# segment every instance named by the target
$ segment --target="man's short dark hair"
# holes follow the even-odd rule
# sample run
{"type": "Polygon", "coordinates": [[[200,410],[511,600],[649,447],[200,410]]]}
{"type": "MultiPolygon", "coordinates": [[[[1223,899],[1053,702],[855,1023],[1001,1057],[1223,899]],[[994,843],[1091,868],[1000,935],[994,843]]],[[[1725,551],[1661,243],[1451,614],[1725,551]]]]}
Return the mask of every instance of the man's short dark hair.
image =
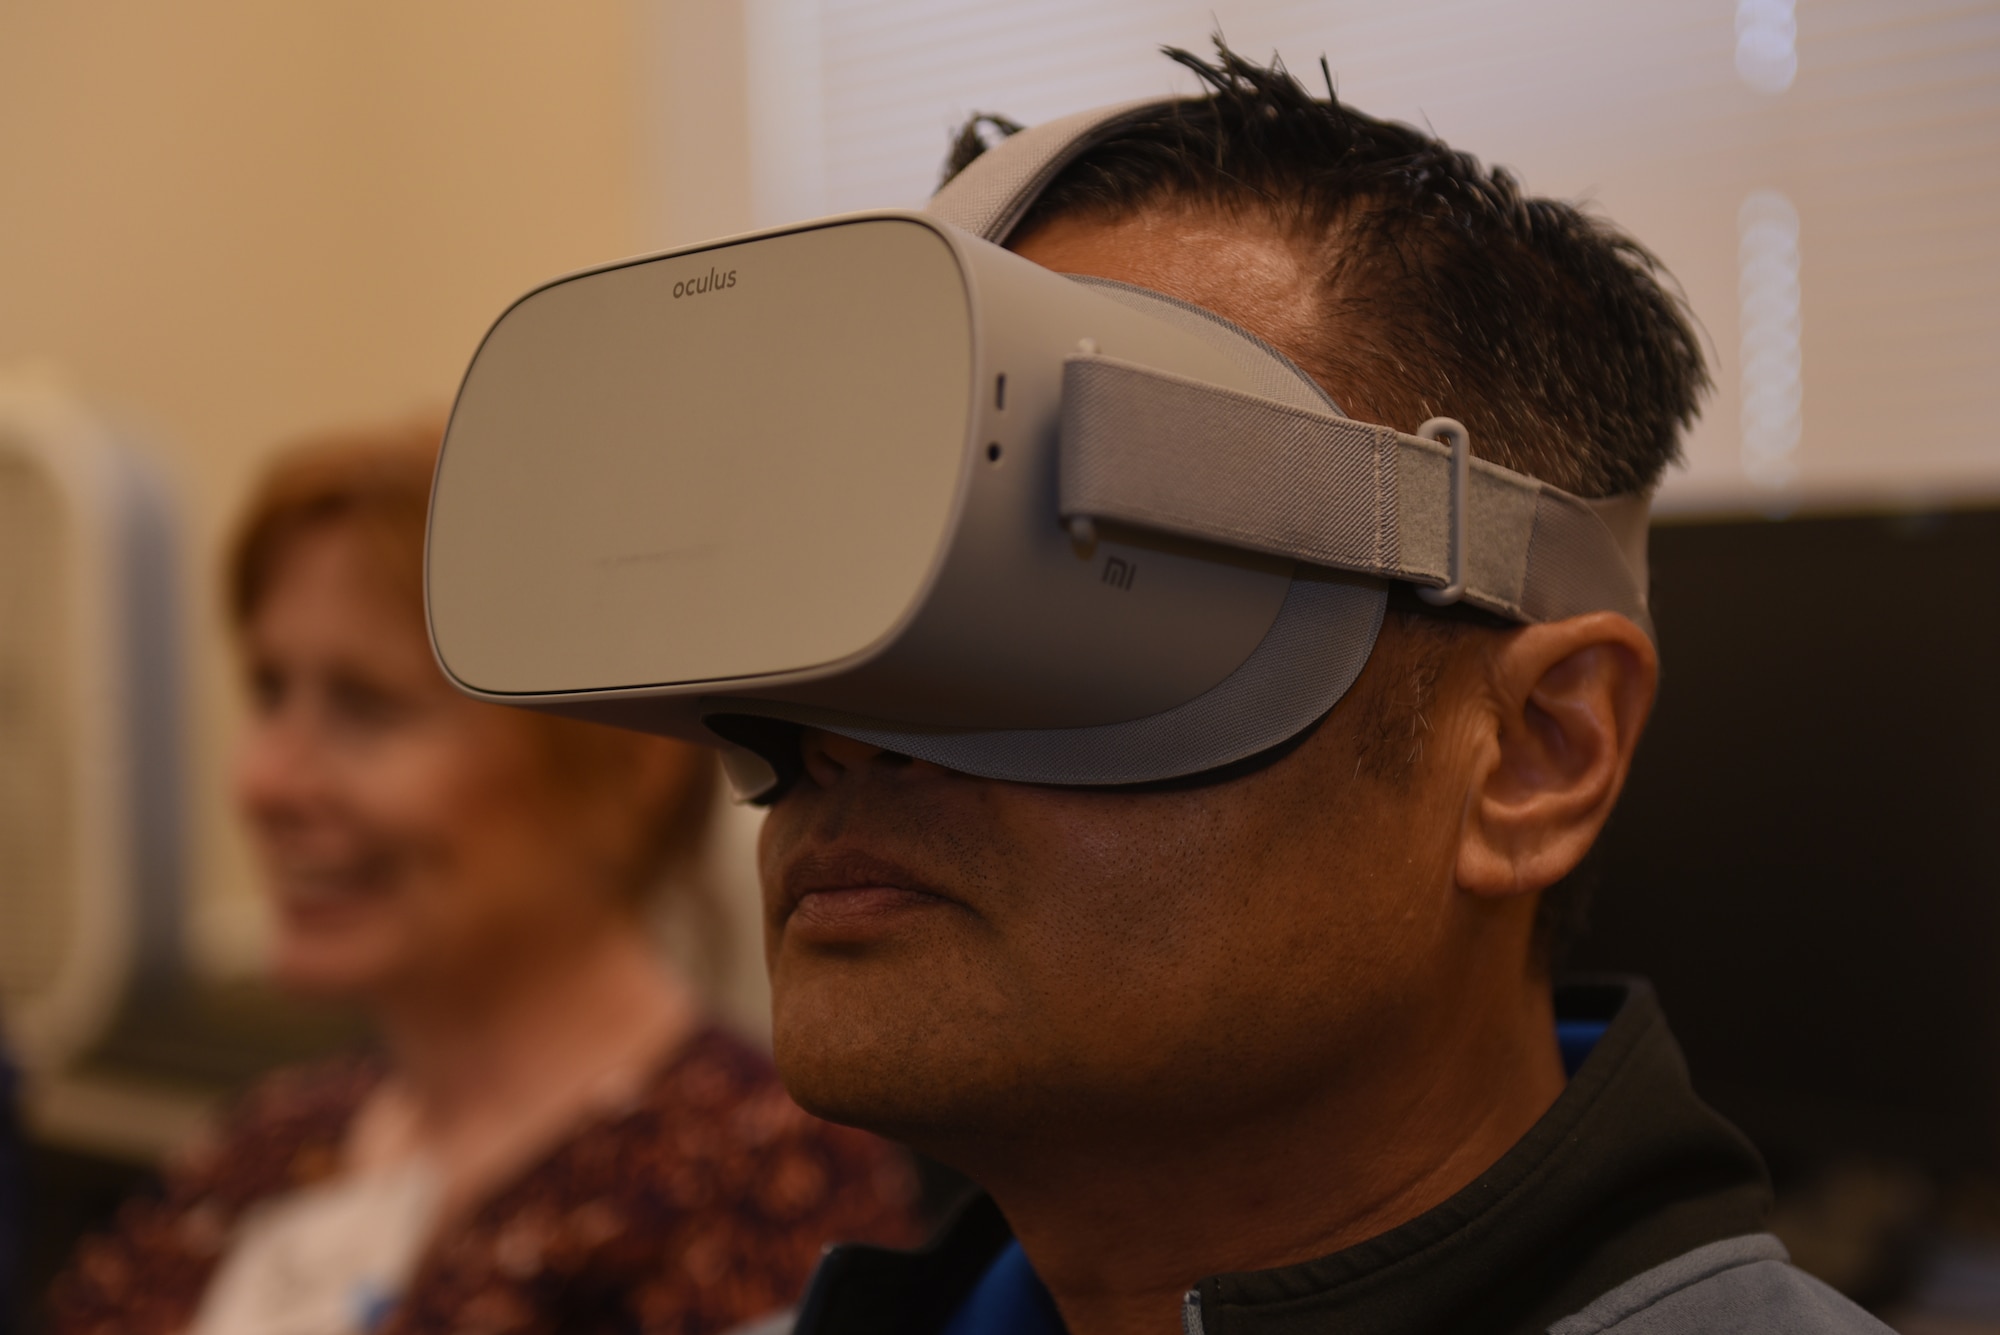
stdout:
{"type": "MultiPolygon", "coordinates": [[[[1437,414],[1465,422],[1476,455],[1592,498],[1652,489],[1679,452],[1680,432],[1693,421],[1710,377],[1684,301],[1649,250],[1575,204],[1523,195],[1516,179],[1414,127],[1366,116],[1340,103],[1329,72],[1325,98],[1316,97],[1278,62],[1264,68],[1231,51],[1218,36],[1213,63],[1176,47],[1164,52],[1196,75],[1208,91],[1126,124],[1059,174],[1022,221],[1019,236],[1060,218],[1110,222],[1157,211],[1214,212],[1274,226],[1295,244],[1321,295],[1319,338],[1294,354],[1348,412],[1408,431],[1437,414]]],[[[1554,956],[1580,931],[1587,900],[1582,878],[1574,877],[1543,895],[1537,927],[1541,951],[1554,956]]],[[[1010,133],[1020,127],[1002,117],[981,114],[957,133],[946,168],[947,179],[985,151],[984,129],[1010,133]]],[[[1384,750],[1416,759],[1426,698],[1384,710],[1383,731],[1402,741],[1384,750]]],[[[1412,629],[1427,624],[1427,613],[1399,610],[1412,629]]]]}
{"type": "MultiPolygon", "coordinates": [[[[1307,366],[1351,413],[1364,408],[1404,431],[1439,413],[1465,421],[1478,454],[1583,496],[1599,496],[1650,489],[1677,454],[1680,430],[1692,422],[1709,379],[1684,303],[1648,250],[1572,203],[1525,196],[1511,174],[1451,148],[1428,132],[1354,112],[1333,94],[1317,99],[1279,63],[1262,68],[1218,42],[1214,63],[1173,47],[1164,52],[1203,81],[1209,96],[1178,102],[1124,127],[1061,172],[1023,221],[1018,236],[1058,217],[1112,221],[1160,209],[1203,209],[1268,221],[1293,240],[1322,287],[1324,339],[1306,354],[1307,366]]],[[[1001,117],[981,116],[958,134],[946,172],[953,174],[984,150],[979,127],[1013,128],[1001,117]]]]}

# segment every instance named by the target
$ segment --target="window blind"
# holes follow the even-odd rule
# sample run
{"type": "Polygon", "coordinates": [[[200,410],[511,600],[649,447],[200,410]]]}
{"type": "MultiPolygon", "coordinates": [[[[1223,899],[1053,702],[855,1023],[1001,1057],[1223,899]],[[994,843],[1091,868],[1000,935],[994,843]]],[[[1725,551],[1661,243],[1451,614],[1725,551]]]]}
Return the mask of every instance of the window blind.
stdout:
{"type": "Polygon", "coordinates": [[[950,131],[973,111],[1003,112],[1027,123],[1119,99],[1192,90],[1193,80],[1156,53],[1166,43],[1202,50],[1217,26],[1240,52],[1262,59],[1275,53],[1315,86],[1324,53],[1343,98],[1362,110],[1430,126],[1455,145],[1515,169],[1532,192],[1588,201],[1656,251],[1682,283],[1709,342],[1718,387],[1661,497],[1662,511],[1702,512],[1929,504],[2000,495],[2000,442],[1989,424],[2000,384],[2000,4],[1930,0],[1490,0],[1166,3],[1057,0],[751,0],[748,51],[760,223],[852,208],[920,204],[934,184],[950,131]]]}

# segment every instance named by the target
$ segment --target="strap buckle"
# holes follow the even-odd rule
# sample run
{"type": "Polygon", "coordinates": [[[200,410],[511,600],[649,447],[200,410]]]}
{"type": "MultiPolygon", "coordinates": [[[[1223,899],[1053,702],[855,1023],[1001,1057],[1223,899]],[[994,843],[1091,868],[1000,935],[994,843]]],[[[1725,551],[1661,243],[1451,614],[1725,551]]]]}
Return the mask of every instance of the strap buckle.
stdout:
{"type": "Polygon", "coordinates": [[[1465,571],[1468,545],[1468,523],[1470,468],[1469,431],[1453,418],[1437,417],[1425,421],[1415,433],[1419,438],[1447,443],[1451,447],[1449,504],[1450,508],[1450,527],[1448,557],[1448,581],[1442,588],[1418,587],[1415,592],[1425,602],[1435,606],[1445,606],[1459,602],[1466,591],[1465,571]]]}

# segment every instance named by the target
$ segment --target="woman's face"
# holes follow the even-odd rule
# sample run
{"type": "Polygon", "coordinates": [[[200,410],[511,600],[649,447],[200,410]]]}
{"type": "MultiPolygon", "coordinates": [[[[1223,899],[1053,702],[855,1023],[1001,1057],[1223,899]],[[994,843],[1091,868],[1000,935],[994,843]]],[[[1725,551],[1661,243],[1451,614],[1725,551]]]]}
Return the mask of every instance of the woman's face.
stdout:
{"type": "Polygon", "coordinates": [[[510,711],[464,699],[447,684],[434,662],[416,612],[386,584],[361,533],[337,519],[301,533],[285,548],[244,633],[253,714],[236,766],[236,792],[266,874],[276,922],[274,961],[279,980],[310,993],[381,1000],[415,990],[467,997],[604,926],[607,916],[623,914],[601,833],[580,802],[558,795],[534,723],[510,711]]]}

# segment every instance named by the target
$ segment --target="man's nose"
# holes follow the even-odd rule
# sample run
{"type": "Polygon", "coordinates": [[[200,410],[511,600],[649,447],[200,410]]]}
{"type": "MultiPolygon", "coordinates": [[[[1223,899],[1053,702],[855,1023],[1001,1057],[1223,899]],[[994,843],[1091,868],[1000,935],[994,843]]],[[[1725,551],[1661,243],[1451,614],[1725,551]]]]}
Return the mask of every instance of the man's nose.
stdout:
{"type": "Polygon", "coordinates": [[[869,743],[812,728],[805,728],[800,737],[801,759],[807,775],[818,787],[829,788],[851,774],[857,775],[872,769],[909,767],[914,763],[910,757],[869,743]]]}

